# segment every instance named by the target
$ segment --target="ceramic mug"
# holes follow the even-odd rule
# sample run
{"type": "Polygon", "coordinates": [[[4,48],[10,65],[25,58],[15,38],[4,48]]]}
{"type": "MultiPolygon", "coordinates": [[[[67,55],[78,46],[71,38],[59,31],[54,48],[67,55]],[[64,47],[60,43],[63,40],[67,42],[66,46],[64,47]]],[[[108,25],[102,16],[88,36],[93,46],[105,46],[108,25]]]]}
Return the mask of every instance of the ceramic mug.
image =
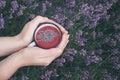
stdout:
{"type": "Polygon", "coordinates": [[[57,46],[61,41],[62,37],[62,33],[59,27],[55,24],[48,22],[43,22],[45,23],[40,23],[34,32],[33,37],[33,42],[27,47],[37,46],[41,48],[47,49],[57,47],[57,46]]]}

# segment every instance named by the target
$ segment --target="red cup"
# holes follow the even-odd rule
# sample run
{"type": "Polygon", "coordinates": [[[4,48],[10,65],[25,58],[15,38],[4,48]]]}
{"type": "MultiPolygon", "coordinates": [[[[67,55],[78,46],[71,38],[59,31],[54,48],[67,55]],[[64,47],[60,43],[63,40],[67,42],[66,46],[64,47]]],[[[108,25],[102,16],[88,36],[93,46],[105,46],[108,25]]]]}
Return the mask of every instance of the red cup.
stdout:
{"type": "Polygon", "coordinates": [[[60,29],[57,25],[54,24],[49,22],[47,22],[39,24],[34,33],[33,40],[34,38],[35,45],[41,48],[47,49],[56,47],[61,41],[62,37],[62,33],[60,29]]]}

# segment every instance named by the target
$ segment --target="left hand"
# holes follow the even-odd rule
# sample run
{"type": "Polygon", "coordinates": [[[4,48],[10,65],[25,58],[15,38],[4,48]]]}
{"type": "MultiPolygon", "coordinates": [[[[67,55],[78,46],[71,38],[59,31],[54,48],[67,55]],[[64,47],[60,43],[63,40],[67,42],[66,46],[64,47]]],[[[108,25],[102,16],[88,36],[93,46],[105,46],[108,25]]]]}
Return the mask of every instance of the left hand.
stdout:
{"type": "Polygon", "coordinates": [[[23,29],[18,35],[21,39],[25,42],[26,46],[30,44],[31,41],[32,43],[33,38],[33,34],[36,28],[39,24],[47,21],[48,19],[49,18],[38,16],[36,17],[32,20],[25,24],[24,28],[23,29]]]}
{"type": "Polygon", "coordinates": [[[32,41],[33,39],[33,34],[37,26],[41,23],[46,22],[50,22],[55,24],[58,25],[59,28],[61,29],[62,33],[67,32],[61,25],[57,23],[52,20],[49,19],[45,17],[39,16],[36,17],[32,20],[30,22],[26,23],[22,31],[20,31],[22,32],[17,35],[22,38],[22,41],[23,39],[27,47],[32,41]]]}

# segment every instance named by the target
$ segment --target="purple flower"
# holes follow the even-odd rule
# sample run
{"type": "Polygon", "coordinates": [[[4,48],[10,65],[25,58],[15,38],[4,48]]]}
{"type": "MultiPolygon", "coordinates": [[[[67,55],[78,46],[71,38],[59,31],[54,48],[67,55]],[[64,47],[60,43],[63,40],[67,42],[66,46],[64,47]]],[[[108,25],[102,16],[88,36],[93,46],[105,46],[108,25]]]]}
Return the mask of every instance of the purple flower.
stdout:
{"type": "Polygon", "coordinates": [[[96,50],[97,55],[98,54],[101,54],[105,51],[101,49],[97,49],[99,50],[96,50]]]}
{"type": "Polygon", "coordinates": [[[66,73],[63,75],[67,78],[71,78],[72,76],[73,75],[69,72],[67,73],[66,73]]]}
{"type": "Polygon", "coordinates": [[[16,14],[19,16],[23,15],[23,10],[18,10],[20,11],[16,14]]]}
{"type": "Polygon", "coordinates": [[[80,55],[85,56],[86,56],[87,53],[85,49],[82,49],[79,51],[80,55]]]}
{"type": "Polygon", "coordinates": [[[113,68],[118,70],[119,68],[120,70],[120,58],[116,55],[115,55],[110,58],[112,63],[113,63],[113,68]]]}
{"type": "Polygon", "coordinates": [[[45,3],[42,3],[42,7],[41,14],[44,15],[46,13],[47,9],[47,7],[45,3]]]}
{"type": "Polygon", "coordinates": [[[15,11],[17,10],[19,6],[17,1],[15,0],[11,2],[12,9],[15,11]]]}
{"type": "Polygon", "coordinates": [[[53,70],[49,70],[45,71],[45,74],[40,76],[40,79],[45,80],[50,80],[51,77],[58,77],[59,76],[56,70],[57,69],[51,69],[53,70]]]}
{"type": "Polygon", "coordinates": [[[73,48],[69,48],[68,50],[67,48],[63,55],[66,57],[69,56],[75,56],[77,54],[77,50],[76,50],[73,48]]]}
{"type": "Polygon", "coordinates": [[[88,71],[83,71],[81,75],[80,80],[89,80],[90,74],[88,71]]]}
{"type": "Polygon", "coordinates": [[[108,70],[103,70],[101,73],[103,74],[104,80],[113,80],[111,74],[106,71],[108,70]]]}
{"type": "Polygon", "coordinates": [[[116,30],[118,30],[119,29],[120,31],[120,24],[115,24],[113,25],[116,30]]]}
{"type": "Polygon", "coordinates": [[[65,12],[62,10],[64,9],[60,7],[56,7],[55,11],[56,9],[56,13],[60,13],[65,12]]]}
{"type": "Polygon", "coordinates": [[[30,79],[26,76],[22,76],[22,80],[28,80],[30,79]]]}
{"type": "Polygon", "coordinates": [[[60,58],[56,60],[55,63],[56,65],[62,67],[63,65],[66,61],[64,58],[60,58]]]}
{"type": "Polygon", "coordinates": [[[105,19],[105,20],[109,20],[110,16],[110,15],[107,14],[107,10],[110,9],[114,2],[112,0],[111,2],[107,1],[106,2],[102,1],[104,3],[99,3],[96,1],[97,2],[93,1],[95,2],[91,1],[87,2],[89,1],[86,2],[88,3],[83,2],[80,6],[80,14],[85,18],[83,22],[84,23],[84,27],[88,27],[90,29],[96,27],[99,21],[105,19]]]}
{"type": "Polygon", "coordinates": [[[2,14],[0,16],[0,29],[3,29],[4,27],[5,21],[2,14]]]}
{"type": "Polygon", "coordinates": [[[18,11],[17,15],[19,16],[23,15],[23,12],[27,7],[23,5],[20,5],[19,11],[18,11]]]}
{"type": "Polygon", "coordinates": [[[104,36],[103,35],[103,32],[97,32],[97,36],[100,37],[104,36]]]}
{"type": "Polygon", "coordinates": [[[88,54],[85,59],[85,62],[87,66],[91,64],[93,62],[94,63],[98,63],[102,61],[102,57],[100,57],[100,56],[95,54],[95,51],[90,51],[86,54],[88,54]]]}
{"type": "Polygon", "coordinates": [[[83,31],[82,30],[78,30],[76,33],[77,36],[82,36],[83,35],[83,31]]]}
{"type": "Polygon", "coordinates": [[[52,69],[52,76],[57,77],[60,75],[58,74],[56,69],[52,69]]]}
{"type": "Polygon", "coordinates": [[[47,7],[52,7],[52,3],[47,0],[45,2],[45,3],[47,7]]]}
{"type": "Polygon", "coordinates": [[[69,48],[71,49],[66,49],[66,50],[63,55],[67,61],[73,62],[74,58],[74,56],[78,53],[76,52],[78,51],[73,48],[69,48]]]}
{"type": "Polygon", "coordinates": [[[114,56],[115,55],[119,53],[118,49],[112,49],[111,52],[114,56]]]}
{"type": "Polygon", "coordinates": [[[94,40],[96,37],[96,32],[94,30],[91,34],[91,35],[93,38],[94,40]]]}
{"type": "Polygon", "coordinates": [[[73,62],[74,58],[73,56],[67,56],[66,59],[67,61],[72,62],[73,62]]]}
{"type": "Polygon", "coordinates": [[[17,80],[17,77],[10,77],[12,78],[8,79],[9,80],[17,80]]]}
{"type": "Polygon", "coordinates": [[[67,17],[60,13],[58,13],[50,17],[59,23],[64,23],[64,22],[67,18],[67,17]]]}
{"type": "Polygon", "coordinates": [[[0,0],[0,8],[2,8],[6,6],[6,1],[4,0],[0,0]]]}
{"type": "Polygon", "coordinates": [[[76,1],[74,0],[66,0],[66,6],[69,8],[75,7],[76,3],[76,1]]]}
{"type": "Polygon", "coordinates": [[[66,20],[65,26],[68,30],[69,29],[73,27],[74,23],[73,21],[69,20],[67,22],[66,20]]]}
{"type": "Polygon", "coordinates": [[[76,33],[76,42],[77,42],[79,46],[85,46],[85,42],[87,42],[87,39],[82,37],[83,31],[82,30],[78,30],[76,33]]]}
{"type": "Polygon", "coordinates": [[[117,35],[115,36],[118,41],[120,41],[120,33],[117,33],[119,34],[115,34],[117,35]]]}
{"type": "Polygon", "coordinates": [[[36,15],[34,14],[29,14],[29,18],[31,19],[35,18],[36,15]]]}
{"type": "Polygon", "coordinates": [[[34,10],[40,5],[38,3],[34,3],[34,4],[29,6],[30,9],[34,10]]]}
{"type": "Polygon", "coordinates": [[[32,2],[36,0],[22,0],[26,3],[30,3],[28,4],[34,3],[32,2]]]}

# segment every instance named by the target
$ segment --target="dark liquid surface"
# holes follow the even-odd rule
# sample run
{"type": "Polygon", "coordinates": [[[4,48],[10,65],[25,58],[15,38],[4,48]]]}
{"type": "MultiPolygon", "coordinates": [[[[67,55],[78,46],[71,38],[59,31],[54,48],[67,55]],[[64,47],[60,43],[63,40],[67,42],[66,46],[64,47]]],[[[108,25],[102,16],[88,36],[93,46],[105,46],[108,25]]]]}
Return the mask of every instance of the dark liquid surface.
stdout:
{"type": "Polygon", "coordinates": [[[36,35],[36,39],[35,39],[38,46],[42,47],[43,48],[52,48],[59,44],[61,39],[61,34],[59,30],[60,29],[55,28],[51,26],[47,26],[43,27],[38,29],[40,30],[37,30],[36,35]]]}

